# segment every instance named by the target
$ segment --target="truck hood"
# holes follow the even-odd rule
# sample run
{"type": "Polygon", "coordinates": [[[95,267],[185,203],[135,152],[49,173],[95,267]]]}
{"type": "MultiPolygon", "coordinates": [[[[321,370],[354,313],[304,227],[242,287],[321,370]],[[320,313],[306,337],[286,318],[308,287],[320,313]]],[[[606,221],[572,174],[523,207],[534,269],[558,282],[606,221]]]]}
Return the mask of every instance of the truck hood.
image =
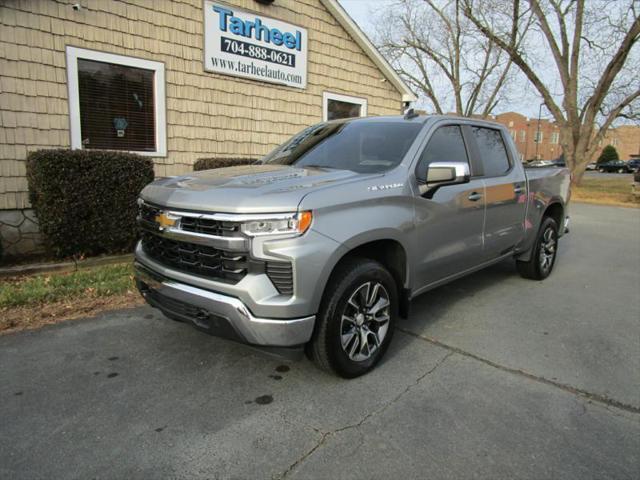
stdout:
{"type": "Polygon", "coordinates": [[[334,185],[372,176],[359,174],[351,171],[309,167],[300,168],[282,165],[268,165],[243,165],[196,172],[184,176],[164,178],[154,182],[143,189],[141,196],[146,201],[170,208],[225,213],[260,213],[283,212],[296,210],[303,197],[310,191],[327,186],[334,185]]]}

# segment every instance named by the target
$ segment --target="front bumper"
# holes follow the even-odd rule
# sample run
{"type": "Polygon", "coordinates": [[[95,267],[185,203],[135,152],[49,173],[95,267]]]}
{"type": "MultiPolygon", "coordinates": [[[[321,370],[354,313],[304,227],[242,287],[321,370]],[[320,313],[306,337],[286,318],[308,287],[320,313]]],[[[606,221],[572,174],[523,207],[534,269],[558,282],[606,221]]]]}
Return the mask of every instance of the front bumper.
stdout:
{"type": "Polygon", "coordinates": [[[315,322],[315,315],[289,319],[279,319],[255,317],[243,302],[237,298],[188,285],[165,277],[136,261],[135,266],[137,286],[144,298],[150,305],[159,309],[168,316],[183,321],[188,321],[210,334],[257,346],[291,347],[302,345],[310,340],[315,322]]]}

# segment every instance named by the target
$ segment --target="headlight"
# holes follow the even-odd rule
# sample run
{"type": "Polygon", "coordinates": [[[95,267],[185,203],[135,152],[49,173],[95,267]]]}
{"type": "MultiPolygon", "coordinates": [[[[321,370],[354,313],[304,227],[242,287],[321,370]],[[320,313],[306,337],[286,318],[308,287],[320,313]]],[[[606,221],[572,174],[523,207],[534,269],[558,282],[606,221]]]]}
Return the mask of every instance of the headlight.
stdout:
{"type": "Polygon", "coordinates": [[[284,235],[301,235],[307,231],[312,221],[312,214],[310,210],[293,214],[281,214],[272,216],[265,216],[258,219],[242,222],[241,229],[243,233],[249,236],[284,235]]]}

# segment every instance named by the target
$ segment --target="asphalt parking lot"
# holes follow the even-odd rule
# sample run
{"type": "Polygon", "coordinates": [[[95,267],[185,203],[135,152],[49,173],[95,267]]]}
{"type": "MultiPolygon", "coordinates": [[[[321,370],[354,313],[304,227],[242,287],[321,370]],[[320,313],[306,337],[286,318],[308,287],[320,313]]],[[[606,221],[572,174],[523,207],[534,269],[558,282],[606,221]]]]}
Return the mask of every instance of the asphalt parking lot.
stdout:
{"type": "Polygon", "coordinates": [[[572,205],[572,232],[562,240],[555,272],[542,283],[520,279],[510,261],[425,294],[414,302],[410,320],[402,322],[384,363],[368,375],[349,382],[321,373],[309,361],[286,362],[203,334],[184,324],[174,323],[147,307],[0,337],[0,478],[352,478],[356,479],[411,478],[448,479],[487,478],[640,479],[640,209],[579,205],[572,205]]]}

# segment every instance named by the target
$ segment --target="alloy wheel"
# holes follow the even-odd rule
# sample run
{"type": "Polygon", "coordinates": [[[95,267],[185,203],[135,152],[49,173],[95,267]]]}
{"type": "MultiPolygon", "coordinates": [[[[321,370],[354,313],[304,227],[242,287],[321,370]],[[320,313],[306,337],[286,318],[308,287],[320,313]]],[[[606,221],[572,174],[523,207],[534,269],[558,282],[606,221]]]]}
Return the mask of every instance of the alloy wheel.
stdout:
{"type": "Polygon", "coordinates": [[[363,361],[369,359],[380,347],[388,331],[390,318],[390,297],[384,286],[380,282],[370,281],[356,288],[349,298],[342,315],[340,333],[341,331],[341,344],[344,351],[352,361],[363,361]]]}
{"type": "Polygon", "coordinates": [[[548,272],[553,264],[553,262],[556,252],[556,244],[557,242],[555,230],[551,227],[547,227],[542,236],[539,257],[540,267],[543,272],[548,272]]]}

